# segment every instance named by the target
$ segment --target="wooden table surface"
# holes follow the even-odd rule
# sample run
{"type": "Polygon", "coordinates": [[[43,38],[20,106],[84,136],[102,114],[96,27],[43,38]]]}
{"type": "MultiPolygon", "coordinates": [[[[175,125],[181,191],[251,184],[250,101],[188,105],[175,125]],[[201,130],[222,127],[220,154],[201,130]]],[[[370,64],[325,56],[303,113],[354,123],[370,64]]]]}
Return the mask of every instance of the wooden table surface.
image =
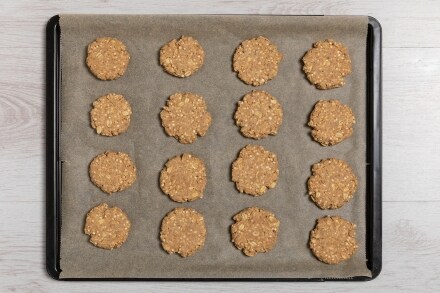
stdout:
{"type": "Polygon", "coordinates": [[[0,172],[0,292],[136,292],[140,291],[179,292],[187,291],[206,292],[253,291],[257,292],[280,291],[377,291],[440,292],[440,35],[440,0],[409,0],[319,1],[315,0],[275,1],[264,0],[242,1],[238,0],[226,1],[177,1],[76,1],[10,0],[0,2],[0,172]],[[383,265],[381,276],[370,282],[355,283],[345,282],[309,283],[262,283],[212,282],[208,283],[114,282],[62,282],[52,280],[45,271],[45,84],[45,24],[50,17],[60,13],[125,13],[134,14],[169,13],[280,14],[372,15],[381,22],[383,29],[383,265]]]}

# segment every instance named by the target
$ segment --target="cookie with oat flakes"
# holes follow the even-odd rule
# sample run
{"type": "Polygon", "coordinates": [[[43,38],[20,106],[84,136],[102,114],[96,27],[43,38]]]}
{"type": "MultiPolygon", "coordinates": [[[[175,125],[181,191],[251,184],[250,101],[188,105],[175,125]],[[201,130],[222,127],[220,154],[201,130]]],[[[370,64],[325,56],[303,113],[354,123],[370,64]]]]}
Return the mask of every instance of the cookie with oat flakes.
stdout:
{"type": "Polygon", "coordinates": [[[91,73],[100,80],[114,80],[124,75],[128,66],[130,59],[130,55],[124,43],[115,38],[105,37],[97,39],[88,45],[87,52],[86,63],[91,73]]]}
{"type": "Polygon", "coordinates": [[[276,77],[282,57],[282,53],[279,52],[277,46],[268,39],[262,36],[261,36],[243,41],[236,49],[233,58],[233,69],[244,83],[254,86],[259,86],[264,84],[276,77]]]}
{"type": "Polygon", "coordinates": [[[186,202],[195,200],[203,197],[203,193],[207,182],[205,162],[193,155],[186,153],[169,159],[160,173],[160,186],[163,192],[169,196],[173,201],[180,202],[186,202]]]}
{"type": "Polygon", "coordinates": [[[324,90],[342,87],[345,83],[344,77],[350,74],[352,69],[352,65],[348,50],[343,44],[330,39],[315,42],[312,49],[308,50],[302,59],[304,64],[303,69],[309,81],[316,86],[316,88],[324,90]]]}
{"type": "Polygon", "coordinates": [[[279,173],[277,156],[273,153],[258,145],[248,145],[241,150],[237,159],[232,163],[232,181],[236,183],[236,187],[241,193],[245,193],[254,196],[262,196],[267,190],[275,187],[277,182],[279,173]]]}
{"type": "Polygon", "coordinates": [[[107,151],[95,157],[90,164],[89,169],[89,175],[92,182],[104,192],[109,194],[127,189],[135,182],[137,176],[136,173],[136,168],[134,163],[127,153],[107,151]]]}
{"type": "Polygon", "coordinates": [[[119,247],[126,242],[130,231],[131,225],[130,221],[126,213],[118,207],[109,207],[106,203],[102,203],[89,211],[86,217],[84,229],[84,233],[90,236],[89,242],[96,246],[104,249],[111,250],[119,247]]]}
{"type": "Polygon", "coordinates": [[[92,104],[93,108],[90,113],[91,125],[96,131],[99,134],[105,136],[116,136],[126,131],[130,124],[132,110],[130,105],[126,99],[121,94],[110,93],[97,99],[92,104]]]}
{"type": "Polygon", "coordinates": [[[160,64],[167,73],[177,77],[189,77],[201,68],[204,62],[205,53],[203,48],[195,38],[188,36],[181,36],[180,40],[174,39],[164,45],[160,50],[160,64]]]}
{"type": "Polygon", "coordinates": [[[251,207],[243,210],[234,216],[235,223],[231,227],[232,241],[236,247],[242,251],[247,256],[254,256],[258,253],[264,253],[273,249],[277,241],[277,239],[280,222],[272,212],[256,207],[251,207]]]}
{"type": "Polygon", "coordinates": [[[310,233],[309,247],[317,259],[328,264],[337,264],[343,261],[345,261],[351,258],[357,250],[358,246],[356,238],[356,225],[338,216],[326,216],[317,220],[317,223],[315,227],[310,233]]]}
{"type": "Polygon", "coordinates": [[[342,207],[347,202],[352,199],[358,184],[356,176],[348,163],[343,160],[332,158],[323,160],[322,160],[312,166],[312,176],[307,180],[308,193],[317,206],[323,209],[336,209],[342,207]]]}
{"type": "Polygon", "coordinates": [[[339,143],[351,136],[353,132],[353,124],[355,124],[355,117],[353,112],[349,106],[343,104],[338,100],[320,100],[315,105],[310,115],[310,118],[308,124],[312,129],[312,138],[323,146],[331,146],[339,143]]]}
{"type": "Polygon", "coordinates": [[[193,255],[198,251],[202,249],[205,243],[207,231],[203,215],[193,209],[180,207],[181,208],[176,208],[167,214],[162,220],[160,234],[160,238],[163,249],[170,254],[176,253],[183,257],[187,257],[193,255]]]}
{"type": "Polygon", "coordinates": [[[160,117],[165,131],[169,136],[172,136],[177,139],[180,143],[187,144],[191,144],[196,140],[198,136],[204,136],[207,132],[212,122],[211,114],[208,112],[207,105],[203,97],[193,93],[186,92],[180,93],[181,92],[171,95],[160,113],[160,117]]]}
{"type": "Polygon", "coordinates": [[[239,126],[242,134],[247,137],[257,139],[265,138],[269,135],[276,135],[282,122],[283,114],[282,108],[277,99],[265,91],[252,91],[244,96],[242,100],[238,102],[238,106],[234,116],[237,126],[239,126]]]}

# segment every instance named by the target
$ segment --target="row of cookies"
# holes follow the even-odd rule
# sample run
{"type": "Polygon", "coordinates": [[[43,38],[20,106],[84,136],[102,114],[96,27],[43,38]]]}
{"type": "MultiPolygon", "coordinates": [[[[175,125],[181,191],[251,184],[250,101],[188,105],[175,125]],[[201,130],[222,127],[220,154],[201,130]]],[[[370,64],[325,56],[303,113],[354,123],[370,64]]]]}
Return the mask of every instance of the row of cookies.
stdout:
{"type": "MultiPolygon", "coordinates": [[[[176,138],[180,143],[187,144],[194,142],[198,136],[205,136],[212,122],[212,118],[204,98],[196,94],[184,92],[171,95],[160,113],[162,124],[166,133],[176,138]]],[[[283,119],[283,110],[277,99],[265,91],[256,90],[246,94],[238,104],[234,117],[236,124],[244,136],[249,138],[260,139],[277,133],[283,119]]],[[[315,105],[311,113],[308,124],[312,129],[312,137],[323,146],[335,145],[352,135],[355,118],[351,109],[337,100],[320,100],[315,105]]],[[[129,128],[132,112],[129,102],[120,94],[110,93],[94,100],[90,114],[90,123],[97,133],[104,136],[115,136],[125,132],[129,128]]]]}
{"type": "MultiPolygon", "coordinates": [[[[345,84],[344,77],[351,73],[351,59],[347,49],[343,44],[330,39],[315,42],[312,49],[308,50],[303,58],[303,70],[309,81],[319,89],[330,89],[340,87],[345,84]]],[[[278,73],[279,65],[283,57],[277,46],[265,37],[260,36],[243,41],[237,48],[233,56],[233,69],[241,80],[247,84],[254,86],[260,86],[275,78],[278,73]]],[[[92,74],[101,80],[113,80],[123,76],[127,68],[131,57],[125,44],[116,38],[103,37],[97,39],[88,45],[86,63],[92,74]]],[[[173,39],[159,49],[159,61],[164,70],[171,75],[182,78],[189,77],[202,67],[205,57],[205,51],[198,41],[190,36],[181,36],[180,39],[173,39]]]]}
{"type": "MultiPolygon", "coordinates": [[[[264,253],[272,250],[275,246],[278,238],[280,222],[272,212],[261,208],[252,207],[242,210],[233,217],[234,223],[230,226],[231,242],[247,256],[254,256],[259,253],[264,253]]],[[[203,215],[194,209],[181,207],[171,210],[162,220],[159,238],[163,249],[170,254],[176,253],[183,257],[187,257],[193,255],[204,247],[207,234],[207,230],[203,215]]],[[[317,220],[316,226],[310,233],[309,245],[313,254],[321,261],[328,264],[337,264],[350,258],[357,249],[356,236],[356,226],[341,217],[333,217],[327,216],[317,220]]],[[[110,250],[118,248],[127,241],[131,228],[131,222],[125,212],[118,207],[110,207],[105,202],[89,210],[86,217],[84,229],[85,234],[90,236],[89,241],[97,247],[110,250]]]]}

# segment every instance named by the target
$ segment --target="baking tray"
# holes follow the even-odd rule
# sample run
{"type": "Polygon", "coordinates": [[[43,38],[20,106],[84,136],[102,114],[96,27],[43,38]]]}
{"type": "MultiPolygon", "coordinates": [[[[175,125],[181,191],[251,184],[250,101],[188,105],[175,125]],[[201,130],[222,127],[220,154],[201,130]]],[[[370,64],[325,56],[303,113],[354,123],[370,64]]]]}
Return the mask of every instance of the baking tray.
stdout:
{"type": "MultiPolygon", "coordinates": [[[[374,17],[369,17],[367,40],[367,56],[366,60],[367,90],[367,148],[366,171],[367,177],[366,200],[366,237],[367,241],[366,246],[367,267],[371,270],[372,277],[360,276],[340,279],[332,278],[214,278],[74,278],[65,278],[61,280],[113,280],[164,281],[365,281],[374,279],[380,274],[382,262],[382,136],[382,39],[380,23],[374,17]]],[[[60,265],[60,233],[62,220],[60,216],[61,188],[61,177],[62,163],[60,159],[60,114],[59,110],[61,82],[60,45],[60,32],[59,18],[57,14],[48,21],[46,33],[46,151],[46,269],[51,277],[58,280],[61,272],[60,265]]]]}

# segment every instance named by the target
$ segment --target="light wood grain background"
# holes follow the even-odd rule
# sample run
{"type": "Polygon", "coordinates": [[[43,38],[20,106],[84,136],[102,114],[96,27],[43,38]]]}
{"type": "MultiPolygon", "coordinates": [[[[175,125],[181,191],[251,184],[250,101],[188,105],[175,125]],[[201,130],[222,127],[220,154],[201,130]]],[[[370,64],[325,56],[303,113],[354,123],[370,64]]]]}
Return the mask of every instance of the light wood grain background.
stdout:
{"type": "Polygon", "coordinates": [[[0,2],[0,236],[0,292],[121,292],[157,291],[162,292],[253,291],[257,292],[324,291],[346,292],[350,291],[383,292],[399,291],[418,292],[440,292],[440,35],[440,0],[399,0],[325,1],[309,0],[276,1],[264,0],[242,1],[111,1],[76,1],[10,0],[0,2]],[[45,165],[45,91],[45,24],[50,17],[60,13],[216,13],[251,14],[285,14],[372,15],[381,22],[383,29],[383,132],[383,271],[375,281],[360,283],[336,282],[326,283],[227,283],[93,282],[61,282],[50,279],[45,271],[44,239],[45,195],[44,185],[45,165]]]}

